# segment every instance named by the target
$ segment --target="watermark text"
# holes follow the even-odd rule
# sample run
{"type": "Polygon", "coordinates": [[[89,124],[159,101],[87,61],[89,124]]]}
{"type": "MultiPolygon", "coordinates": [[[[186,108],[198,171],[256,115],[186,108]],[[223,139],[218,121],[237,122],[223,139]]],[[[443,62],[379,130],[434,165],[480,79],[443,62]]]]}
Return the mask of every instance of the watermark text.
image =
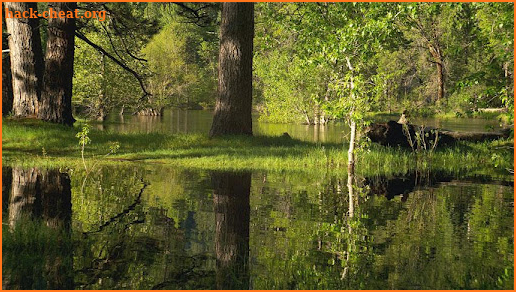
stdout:
{"type": "Polygon", "coordinates": [[[85,11],[81,14],[78,8],[73,11],[57,11],[51,8],[42,12],[30,8],[26,11],[12,11],[5,7],[5,18],[43,18],[47,19],[54,18],[78,18],[76,19],[85,18],[90,18],[97,19],[100,21],[104,21],[106,17],[106,11],[85,11]]]}

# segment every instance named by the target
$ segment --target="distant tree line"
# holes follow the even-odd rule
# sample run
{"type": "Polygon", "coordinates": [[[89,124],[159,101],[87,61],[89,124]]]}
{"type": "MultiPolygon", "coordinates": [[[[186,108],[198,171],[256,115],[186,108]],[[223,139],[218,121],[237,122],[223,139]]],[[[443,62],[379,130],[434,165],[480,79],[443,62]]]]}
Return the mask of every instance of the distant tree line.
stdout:
{"type": "Polygon", "coordinates": [[[274,122],[302,122],[310,124],[324,124],[336,117],[334,100],[340,102],[335,85],[341,84],[344,76],[354,70],[355,78],[358,72],[363,83],[360,90],[368,97],[368,110],[388,112],[408,110],[421,115],[448,112],[465,115],[486,107],[506,107],[509,113],[513,111],[513,26],[513,3],[281,3],[261,3],[257,8],[255,68],[256,86],[255,102],[260,110],[262,118],[274,122]],[[350,60],[353,70],[347,65],[350,60]]]}
{"type": "Polygon", "coordinates": [[[4,19],[3,45],[9,45],[10,53],[3,55],[3,114],[11,114],[16,117],[33,117],[57,123],[73,124],[72,113],[103,121],[109,113],[116,110],[145,115],[159,115],[164,107],[199,108],[216,108],[213,134],[251,134],[251,112],[254,107],[260,114],[261,119],[273,122],[299,122],[309,124],[325,124],[333,120],[347,120],[350,125],[362,122],[365,113],[372,111],[395,112],[406,110],[422,115],[439,112],[467,115],[486,107],[502,107],[513,113],[513,3],[261,3],[254,5],[221,3],[138,3],[27,3],[5,2],[5,7],[15,11],[52,7],[57,10],[106,10],[106,20],[88,19],[4,19]]]}

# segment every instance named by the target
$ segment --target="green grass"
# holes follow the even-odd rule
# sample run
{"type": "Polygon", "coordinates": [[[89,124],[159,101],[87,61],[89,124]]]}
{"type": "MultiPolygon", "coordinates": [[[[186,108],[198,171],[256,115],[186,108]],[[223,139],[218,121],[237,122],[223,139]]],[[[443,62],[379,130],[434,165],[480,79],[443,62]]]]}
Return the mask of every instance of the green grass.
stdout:
{"type": "MultiPolygon", "coordinates": [[[[190,168],[212,170],[250,170],[318,172],[323,170],[333,172],[345,172],[347,163],[347,145],[337,144],[321,144],[305,142],[289,138],[256,136],[252,137],[225,137],[210,139],[207,135],[193,134],[183,134],[137,133],[125,134],[97,131],[92,129],[89,136],[92,143],[86,146],[85,153],[87,165],[96,165],[132,163],[158,163],[190,168]],[[120,150],[115,154],[105,157],[114,141],[120,143],[120,150]]],[[[448,171],[510,176],[507,169],[513,169],[513,140],[481,143],[462,143],[430,153],[414,153],[408,150],[374,145],[357,154],[357,172],[364,174],[384,174],[401,173],[413,169],[439,169],[448,171]]],[[[57,167],[82,167],[80,148],[75,134],[81,130],[80,125],[73,128],[29,120],[3,120],[2,155],[4,165],[15,165],[57,167]]]]}

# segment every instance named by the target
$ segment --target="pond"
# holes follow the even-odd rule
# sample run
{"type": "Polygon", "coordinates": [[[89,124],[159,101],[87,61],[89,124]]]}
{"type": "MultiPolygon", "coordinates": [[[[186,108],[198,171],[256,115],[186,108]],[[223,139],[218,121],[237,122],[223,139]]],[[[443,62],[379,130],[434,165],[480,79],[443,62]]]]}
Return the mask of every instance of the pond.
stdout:
{"type": "MultiPolygon", "coordinates": [[[[211,111],[195,110],[165,109],[163,116],[149,116],[121,115],[116,114],[110,115],[105,123],[96,125],[97,129],[118,132],[132,132],[147,133],[152,132],[175,133],[200,133],[205,134],[209,132],[213,116],[211,111]]],[[[320,126],[296,124],[279,124],[260,122],[258,120],[258,114],[253,114],[253,131],[255,135],[278,136],[287,131],[291,137],[305,141],[327,143],[337,143],[346,141],[346,136],[349,131],[348,127],[343,123],[334,123],[324,126],[320,126]]],[[[415,118],[410,121],[416,124],[456,131],[473,132],[483,132],[501,129],[499,123],[492,120],[468,118],[450,118],[446,119],[432,118],[415,118]]],[[[379,121],[385,122],[390,119],[397,120],[400,116],[392,115],[380,115],[375,118],[379,121]]]]}
{"type": "Polygon", "coordinates": [[[116,167],[97,167],[87,174],[81,169],[68,170],[3,167],[3,289],[513,289],[513,183],[496,176],[470,176],[463,174],[411,172],[392,177],[356,177],[356,194],[350,198],[346,188],[347,174],[331,175],[323,171],[317,174],[261,172],[220,172],[198,171],[162,165],[129,163],[116,167]]]}

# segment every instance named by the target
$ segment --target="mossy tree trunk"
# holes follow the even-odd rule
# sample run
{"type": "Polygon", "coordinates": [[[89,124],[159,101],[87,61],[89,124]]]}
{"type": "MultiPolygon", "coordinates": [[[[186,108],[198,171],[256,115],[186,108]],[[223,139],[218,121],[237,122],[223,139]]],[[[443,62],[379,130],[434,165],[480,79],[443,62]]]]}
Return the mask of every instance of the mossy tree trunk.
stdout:
{"type": "Polygon", "coordinates": [[[219,72],[218,97],[216,103],[215,113],[209,136],[232,135],[252,135],[252,120],[251,116],[252,104],[252,68],[253,48],[254,26],[254,3],[222,3],[222,9],[220,31],[219,72]]]}

